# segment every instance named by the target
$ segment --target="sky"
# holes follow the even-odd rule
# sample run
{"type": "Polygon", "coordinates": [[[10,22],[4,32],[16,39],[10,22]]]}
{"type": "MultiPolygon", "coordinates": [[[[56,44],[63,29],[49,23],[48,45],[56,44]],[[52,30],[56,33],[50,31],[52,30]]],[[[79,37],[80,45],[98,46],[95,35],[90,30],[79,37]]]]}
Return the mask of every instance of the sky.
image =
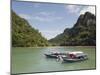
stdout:
{"type": "Polygon", "coordinates": [[[41,31],[42,36],[43,36],[48,39],[48,40],[57,36],[58,34],[63,33],[64,29],[73,27],[73,26],[76,22],[78,18],[81,15],[79,14],[83,14],[88,11],[94,14],[95,16],[95,6],[91,6],[79,5],[73,5],[65,4],[49,3],[43,3],[33,2],[29,2],[15,1],[13,0],[12,3],[12,10],[21,17],[26,19],[33,28],[34,26],[34,28],[39,30],[40,33],[41,31]]]}

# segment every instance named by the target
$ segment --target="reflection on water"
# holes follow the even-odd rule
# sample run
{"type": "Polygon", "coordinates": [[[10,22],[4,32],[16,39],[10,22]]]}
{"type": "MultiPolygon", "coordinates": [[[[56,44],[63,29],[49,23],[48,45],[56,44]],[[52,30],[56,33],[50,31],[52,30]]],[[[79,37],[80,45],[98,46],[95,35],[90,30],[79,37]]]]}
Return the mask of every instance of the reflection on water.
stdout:
{"type": "Polygon", "coordinates": [[[31,48],[23,48],[19,47],[21,48],[15,47],[17,48],[12,48],[12,73],[20,73],[39,72],[55,71],[72,70],[87,69],[95,69],[95,47],[89,46],[91,47],[87,46],[83,46],[85,47],[79,46],[69,46],[67,47],[47,47],[31,48]],[[49,52],[51,51],[58,51],[62,52],[69,51],[83,51],[83,52],[88,54],[88,58],[89,58],[88,60],[79,62],[71,63],[62,63],[60,60],[59,62],[55,59],[46,58],[44,54],[45,53],[49,52]]]}

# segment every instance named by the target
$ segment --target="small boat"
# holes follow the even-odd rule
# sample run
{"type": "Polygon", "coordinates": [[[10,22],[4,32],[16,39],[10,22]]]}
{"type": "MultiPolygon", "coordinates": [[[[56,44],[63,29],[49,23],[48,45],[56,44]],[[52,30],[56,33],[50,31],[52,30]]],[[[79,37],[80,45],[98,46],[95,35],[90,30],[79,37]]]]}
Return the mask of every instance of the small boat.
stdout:
{"type": "Polygon", "coordinates": [[[53,54],[45,54],[46,57],[51,58],[57,58],[57,55],[53,54]]]}
{"type": "Polygon", "coordinates": [[[63,56],[60,57],[62,61],[63,60],[65,62],[76,62],[86,60],[88,59],[87,54],[85,54],[82,52],[69,52],[66,57],[61,57],[63,56]]]}
{"type": "Polygon", "coordinates": [[[54,52],[52,53],[44,54],[46,57],[51,58],[58,58],[60,54],[62,57],[62,55],[66,55],[66,53],[64,53],[54,52]]]}
{"type": "Polygon", "coordinates": [[[80,58],[73,58],[75,59],[71,58],[62,58],[64,62],[76,62],[85,60],[89,59],[86,57],[82,58],[84,57],[80,58]]]}
{"type": "Polygon", "coordinates": [[[64,62],[76,62],[85,60],[87,59],[63,59],[64,62]]]}

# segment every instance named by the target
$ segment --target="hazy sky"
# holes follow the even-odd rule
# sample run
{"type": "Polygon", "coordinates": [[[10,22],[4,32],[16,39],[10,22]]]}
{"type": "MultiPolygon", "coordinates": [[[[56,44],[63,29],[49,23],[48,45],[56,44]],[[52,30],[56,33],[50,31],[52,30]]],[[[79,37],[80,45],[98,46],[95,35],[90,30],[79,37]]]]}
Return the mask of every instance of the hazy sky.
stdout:
{"type": "Polygon", "coordinates": [[[63,32],[65,30],[63,29],[70,28],[76,23],[76,22],[80,14],[84,14],[86,11],[90,11],[91,13],[95,14],[95,7],[93,6],[86,6],[76,5],[60,4],[43,3],[28,2],[14,1],[13,1],[12,3],[12,7],[13,11],[17,13],[20,17],[25,18],[27,21],[28,19],[28,21],[33,28],[34,26],[34,28],[39,30],[45,38],[50,39],[63,32]]]}

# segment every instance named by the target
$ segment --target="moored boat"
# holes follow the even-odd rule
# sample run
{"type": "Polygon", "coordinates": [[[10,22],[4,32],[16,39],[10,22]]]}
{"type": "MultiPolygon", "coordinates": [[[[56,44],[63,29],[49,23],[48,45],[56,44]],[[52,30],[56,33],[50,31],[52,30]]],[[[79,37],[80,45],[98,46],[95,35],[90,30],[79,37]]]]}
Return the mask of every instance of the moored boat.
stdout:
{"type": "Polygon", "coordinates": [[[76,62],[86,60],[88,59],[87,54],[86,54],[82,52],[69,52],[67,55],[67,57],[62,57],[61,55],[62,60],[65,62],[76,62]]]}
{"type": "Polygon", "coordinates": [[[46,57],[51,58],[57,58],[57,55],[53,54],[45,54],[46,57]]]}
{"type": "Polygon", "coordinates": [[[61,55],[62,57],[62,55],[66,55],[66,53],[54,52],[50,53],[43,54],[47,57],[50,58],[57,58],[61,55]]]}

